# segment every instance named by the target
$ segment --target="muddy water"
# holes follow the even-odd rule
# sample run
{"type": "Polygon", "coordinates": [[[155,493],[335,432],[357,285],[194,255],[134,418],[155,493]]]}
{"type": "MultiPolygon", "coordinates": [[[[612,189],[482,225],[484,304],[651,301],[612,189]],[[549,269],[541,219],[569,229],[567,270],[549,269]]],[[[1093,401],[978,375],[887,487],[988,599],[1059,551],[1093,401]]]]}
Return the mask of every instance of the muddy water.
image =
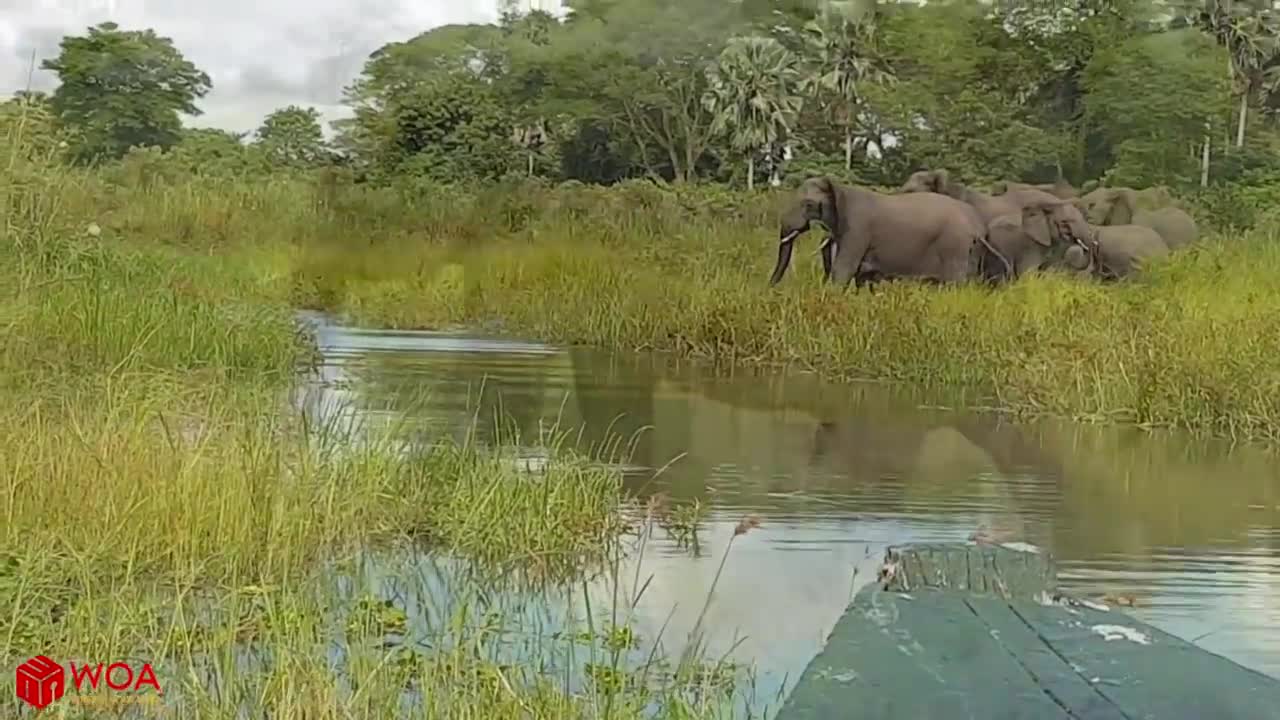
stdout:
{"type": "Polygon", "coordinates": [[[552,431],[571,432],[573,445],[622,463],[630,489],[645,495],[662,492],[677,504],[698,499],[706,508],[696,554],[659,532],[640,561],[639,582],[651,577],[638,610],[642,636],[668,621],[663,648],[677,650],[701,609],[735,524],[748,512],[762,517],[761,527],[735,540],[704,622],[713,643],[756,665],[757,697],[767,700],[793,683],[844,609],[855,586],[870,578],[886,544],[913,541],[962,541],[982,525],[1050,549],[1059,560],[1062,585],[1079,594],[1135,597],[1137,617],[1238,662],[1280,678],[1280,462],[1260,450],[1173,434],[1052,422],[1014,425],[991,416],[930,408],[902,391],[869,384],[832,384],[812,377],[711,369],[660,357],[628,356],[453,334],[380,332],[340,327],[313,316],[324,363],[299,403],[331,423],[401,421],[407,434],[493,440],[496,414],[518,429],[531,463],[552,431]]]}

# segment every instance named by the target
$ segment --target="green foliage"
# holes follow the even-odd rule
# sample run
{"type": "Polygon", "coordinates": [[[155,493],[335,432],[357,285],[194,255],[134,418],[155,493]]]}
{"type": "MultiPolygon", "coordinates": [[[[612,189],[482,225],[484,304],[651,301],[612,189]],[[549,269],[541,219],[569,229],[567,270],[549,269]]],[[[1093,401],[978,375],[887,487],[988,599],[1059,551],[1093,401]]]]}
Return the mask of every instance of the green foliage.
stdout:
{"type": "Polygon", "coordinates": [[[169,147],[177,143],[181,135],[181,114],[200,115],[194,102],[211,88],[210,78],[183,57],[169,38],[159,36],[152,30],[121,30],[115,23],[107,22],[89,28],[87,35],[64,37],[59,57],[43,61],[42,67],[56,72],[61,82],[51,98],[52,109],[74,134],[73,150],[77,159],[84,161],[100,158],[120,158],[133,146],[169,147]]]}
{"type": "Polygon", "coordinates": [[[1223,70],[1227,62],[1226,54],[1204,35],[1193,31],[1179,30],[1134,38],[1096,54],[1083,74],[1087,92],[1085,121],[1119,142],[1114,142],[1115,165],[1108,174],[1108,184],[1141,187],[1159,184],[1184,187],[1194,185],[1199,173],[1200,149],[1206,136],[1220,138],[1230,100],[1230,84],[1223,70]]]}
{"type": "Polygon", "coordinates": [[[330,159],[320,124],[320,114],[313,108],[304,108],[292,105],[277,110],[268,115],[256,133],[256,144],[270,162],[278,167],[295,168],[315,167],[330,159]]]}
{"type": "Polygon", "coordinates": [[[272,169],[267,156],[258,149],[245,144],[243,135],[216,129],[200,128],[185,131],[180,142],[166,153],[168,161],[177,168],[193,175],[244,177],[261,176],[272,169]]]}
{"type": "MultiPolygon", "coordinates": [[[[781,44],[772,38],[744,37],[731,40],[709,73],[707,92],[703,99],[704,104],[713,114],[712,131],[727,136],[731,148],[751,160],[755,154],[776,146],[788,139],[803,103],[799,90],[800,76],[797,59],[781,44]]],[[[750,175],[747,180],[749,188],[754,182],[750,175]]],[[[750,174],[754,175],[753,164],[749,162],[750,174]]]]}
{"type": "Polygon", "coordinates": [[[471,78],[449,75],[421,83],[401,94],[389,109],[392,135],[384,139],[383,162],[389,170],[446,182],[497,179],[509,169],[514,146],[511,139],[512,123],[510,117],[488,85],[471,78]]]}
{"type": "Polygon", "coordinates": [[[876,124],[870,119],[875,114],[865,101],[864,85],[889,85],[897,80],[880,46],[874,16],[867,14],[852,20],[847,14],[835,13],[804,23],[802,38],[802,56],[808,60],[807,76],[802,82],[805,89],[832,117],[839,130],[845,151],[845,171],[851,169],[854,144],[879,144],[881,139],[876,124]]]}
{"type": "Polygon", "coordinates": [[[943,167],[972,182],[1025,177],[1045,162],[1052,163],[1059,155],[1063,143],[1055,131],[1038,125],[1029,109],[1010,96],[1011,86],[989,70],[989,59],[996,53],[981,41],[988,30],[988,20],[978,7],[963,2],[927,7],[895,6],[882,23],[884,51],[899,80],[891,86],[870,86],[866,91],[881,126],[899,138],[898,144],[886,154],[879,177],[882,184],[897,185],[905,175],[917,169],[943,167]],[[920,43],[921,36],[931,38],[929,43],[920,43]]]}
{"type": "Polygon", "coordinates": [[[822,167],[873,185],[893,187],[915,169],[944,167],[974,184],[1008,180],[1162,184],[1185,190],[1222,182],[1247,183],[1271,160],[1254,139],[1274,131],[1280,99],[1280,26],[1261,3],[1144,2],[1140,0],[945,2],[646,0],[574,0],[564,21],[545,11],[522,12],[503,4],[498,23],[445,25],[377,49],[343,94],[352,116],[336,123],[331,153],[311,110],[282,107],[265,120],[255,141],[259,156],[242,155],[223,142],[183,142],[177,113],[192,113],[210,83],[162,37],[101,24],[81,38],[68,38],[58,59],[46,61],[65,81],[49,102],[76,159],[121,158],[133,145],[168,149],[185,144],[168,162],[199,174],[248,174],[264,159],[275,169],[292,172],[340,161],[360,178],[386,184],[492,181],[509,173],[604,184],[642,177],[661,182],[754,182],[744,165],[768,161],[770,173],[789,182],[803,169],[822,167]],[[792,153],[787,168],[777,162],[782,145],[792,153]]]}

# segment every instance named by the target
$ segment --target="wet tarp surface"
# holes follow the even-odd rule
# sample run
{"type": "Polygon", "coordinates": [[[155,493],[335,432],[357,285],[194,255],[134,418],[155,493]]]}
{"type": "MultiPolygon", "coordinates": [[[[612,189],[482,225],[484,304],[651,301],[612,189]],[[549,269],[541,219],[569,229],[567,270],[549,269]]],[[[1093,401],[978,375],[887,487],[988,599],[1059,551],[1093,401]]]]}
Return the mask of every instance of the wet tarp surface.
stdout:
{"type": "Polygon", "coordinates": [[[886,590],[880,582],[862,590],[832,631],[826,645],[805,670],[776,717],[780,720],[808,720],[844,718],[910,720],[998,720],[1263,720],[1280,719],[1280,680],[1251,670],[1141,622],[1121,611],[1000,596],[950,588],[926,587],[886,590]]]}

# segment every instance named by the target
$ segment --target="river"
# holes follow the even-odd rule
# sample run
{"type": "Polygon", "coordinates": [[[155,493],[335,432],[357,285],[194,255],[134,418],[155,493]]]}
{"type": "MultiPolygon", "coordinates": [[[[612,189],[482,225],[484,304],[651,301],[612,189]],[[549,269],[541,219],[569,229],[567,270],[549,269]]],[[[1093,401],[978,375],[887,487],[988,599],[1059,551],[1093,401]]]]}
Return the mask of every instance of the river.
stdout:
{"type": "Polygon", "coordinates": [[[316,416],[376,423],[406,415],[405,431],[491,441],[496,407],[519,429],[531,458],[552,428],[573,433],[574,444],[589,451],[621,436],[630,450],[623,467],[629,489],[643,496],[661,492],[677,504],[697,499],[707,507],[696,554],[659,532],[640,560],[639,578],[652,577],[641,602],[639,624],[653,630],[670,616],[664,643],[688,633],[702,607],[733,528],[748,512],[760,516],[761,526],[735,541],[703,624],[721,648],[737,640],[734,656],[756,666],[756,695],[769,700],[793,684],[846,606],[855,585],[871,578],[887,544],[914,541],[964,541],[982,525],[1049,549],[1058,559],[1061,585],[1073,594],[1132,596],[1138,605],[1123,611],[1249,667],[1280,678],[1280,463],[1262,449],[1175,433],[1046,421],[1015,424],[992,415],[929,407],[906,391],[877,384],[837,384],[804,374],[715,369],[662,356],[613,354],[460,334],[378,331],[339,326],[320,316],[308,316],[316,329],[321,365],[296,401],[316,416]]]}

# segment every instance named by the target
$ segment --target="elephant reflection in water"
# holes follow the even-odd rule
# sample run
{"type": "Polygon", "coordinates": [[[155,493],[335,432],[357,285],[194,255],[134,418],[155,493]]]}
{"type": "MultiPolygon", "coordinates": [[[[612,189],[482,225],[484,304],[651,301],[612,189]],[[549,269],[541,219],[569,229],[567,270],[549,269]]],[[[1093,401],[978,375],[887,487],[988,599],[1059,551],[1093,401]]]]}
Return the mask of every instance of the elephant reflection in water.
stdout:
{"type": "Polygon", "coordinates": [[[838,471],[852,481],[875,483],[885,478],[948,482],[960,481],[979,473],[993,471],[1003,476],[1026,475],[1061,478],[1062,462],[1045,452],[1018,427],[1000,420],[997,416],[964,415],[943,419],[923,412],[916,416],[898,419],[865,415],[837,421],[821,421],[814,432],[813,463],[838,471]]]}
{"type": "Polygon", "coordinates": [[[922,412],[905,418],[865,415],[845,420],[819,422],[813,434],[813,466],[830,472],[822,482],[834,493],[853,496],[854,504],[866,510],[902,510],[909,506],[936,508],[957,506],[956,499],[962,499],[965,512],[975,509],[1001,516],[977,523],[973,530],[1001,540],[1014,539],[1037,542],[1042,531],[1033,531],[1026,520],[1042,513],[1043,492],[1034,488],[1039,482],[973,483],[975,476],[991,472],[1004,477],[1029,476],[1057,484],[1062,475],[1062,462],[1042,450],[1021,429],[992,417],[962,416],[943,419],[922,412]]]}

